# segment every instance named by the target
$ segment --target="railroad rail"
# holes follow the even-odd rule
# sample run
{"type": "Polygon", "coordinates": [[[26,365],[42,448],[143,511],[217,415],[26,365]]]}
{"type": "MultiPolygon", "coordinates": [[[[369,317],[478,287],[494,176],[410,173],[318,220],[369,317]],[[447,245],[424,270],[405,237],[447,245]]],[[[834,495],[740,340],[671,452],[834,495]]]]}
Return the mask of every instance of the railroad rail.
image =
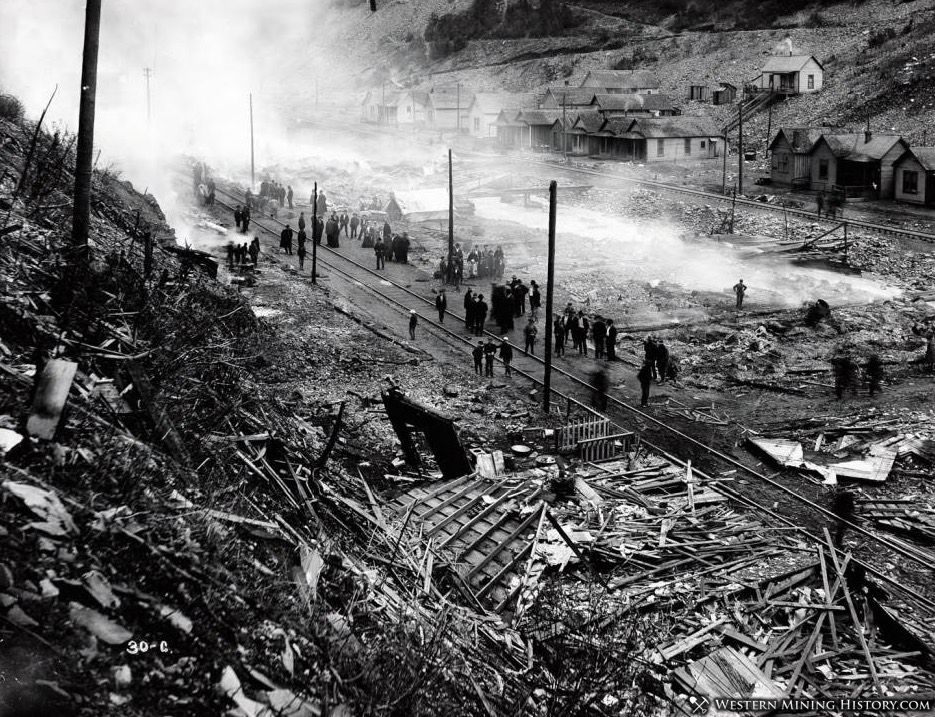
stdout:
{"type": "MultiPolygon", "coordinates": [[[[450,346],[465,348],[473,347],[476,337],[467,338],[432,318],[436,312],[433,301],[391,280],[385,275],[324,244],[318,244],[318,263],[356,285],[381,298],[405,315],[416,306],[423,306],[429,309],[428,313],[415,310],[421,321],[443,337],[450,346]]],[[[734,458],[723,453],[609,393],[608,403],[641,419],[657,426],[705,452],[713,460],[744,472],[828,519],[839,520],[836,514],[734,458]]],[[[725,485],[715,477],[693,466],[693,472],[703,480],[711,481],[715,490],[748,507],[783,523],[808,539],[827,548],[825,540],[792,520],[763,505],[753,498],[725,485]]],[[[924,605],[935,617],[935,601],[890,577],[873,566],[880,562],[880,555],[876,554],[864,560],[852,557],[864,570],[903,594],[919,605],[924,605]]],[[[845,521],[848,528],[883,548],[928,569],[932,567],[924,558],[855,523],[845,521]]],[[[512,370],[541,388],[543,381],[528,368],[530,362],[537,368],[545,363],[541,358],[516,350],[512,370]]],[[[553,372],[574,386],[593,391],[591,384],[584,378],[553,364],[553,372]]],[[[553,387],[552,392],[557,398],[593,415],[607,417],[567,393],[553,387]]],[[[685,468],[688,464],[664,448],[642,438],[641,442],[674,464],[685,468]]],[[[250,222],[278,240],[280,232],[267,226],[261,222],[270,221],[283,228],[285,223],[271,217],[254,217],[250,222]]],[[[216,192],[239,202],[243,201],[220,187],[216,192]]],[[[451,311],[447,313],[461,327],[463,319],[451,311]]],[[[612,421],[611,425],[621,430],[631,429],[612,421]]],[[[232,211],[234,207],[222,201],[216,202],[232,211]]],[[[497,334],[485,330],[485,336],[498,338],[497,334]]]]}

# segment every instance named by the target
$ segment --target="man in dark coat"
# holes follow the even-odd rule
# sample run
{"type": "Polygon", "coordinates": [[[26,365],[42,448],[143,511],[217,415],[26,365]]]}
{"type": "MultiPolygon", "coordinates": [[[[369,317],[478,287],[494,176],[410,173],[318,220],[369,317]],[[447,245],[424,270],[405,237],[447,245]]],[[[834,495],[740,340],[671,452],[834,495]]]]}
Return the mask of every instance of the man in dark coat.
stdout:
{"type": "Polygon", "coordinates": [[[610,384],[606,369],[602,366],[592,372],[590,379],[592,390],[592,405],[599,410],[606,411],[608,398],[607,393],[610,384]]]}
{"type": "Polygon", "coordinates": [[[410,246],[410,241],[406,232],[403,232],[399,239],[399,243],[398,247],[399,255],[397,259],[400,263],[408,263],[408,253],[410,246]]]}
{"type": "Polygon", "coordinates": [[[554,345],[554,356],[564,356],[565,336],[565,330],[563,317],[557,315],[553,323],[554,345]]]}
{"type": "Polygon", "coordinates": [[[444,317],[447,306],[447,299],[444,288],[436,295],[435,304],[438,314],[440,323],[444,323],[444,317]]]}
{"type": "Polygon", "coordinates": [[[355,212],[350,219],[349,223],[350,229],[350,238],[355,238],[358,232],[358,228],[360,225],[360,219],[357,213],[355,212]]]}
{"type": "Polygon", "coordinates": [[[658,375],[660,384],[665,383],[667,377],[669,362],[669,352],[663,341],[659,340],[656,344],[656,368],[658,375]]]}
{"type": "Polygon", "coordinates": [[[240,230],[242,221],[242,210],[239,204],[235,209],[234,214],[234,218],[236,227],[238,231],[240,230]]]}
{"type": "Polygon", "coordinates": [[[385,220],[383,227],[383,235],[384,243],[389,243],[392,239],[392,231],[389,223],[385,220]]]}
{"type": "Polygon", "coordinates": [[[498,348],[491,337],[484,346],[485,372],[485,377],[494,377],[493,369],[495,356],[498,348]]]}
{"type": "Polygon", "coordinates": [[[541,296],[539,288],[535,281],[530,281],[530,287],[529,302],[531,315],[533,319],[538,320],[538,315],[541,304],[541,296]]]}
{"type": "Polygon", "coordinates": [[[380,236],[377,236],[377,239],[373,247],[376,259],[376,269],[385,269],[385,263],[386,247],[380,236]]]}
{"type": "Polygon", "coordinates": [[[744,284],[743,279],[740,279],[737,284],[734,285],[733,290],[736,296],[736,307],[738,310],[742,308],[743,303],[746,291],[747,291],[747,286],[744,284]]]}
{"type": "Polygon", "coordinates": [[[535,343],[538,330],[533,319],[530,317],[524,329],[524,334],[525,344],[524,353],[529,354],[534,354],[535,343]]]}
{"type": "Polygon", "coordinates": [[[484,300],[484,296],[482,294],[478,294],[476,303],[473,310],[474,326],[475,335],[482,336],[484,331],[484,326],[488,312],[488,306],[484,300]]]}
{"type": "Polygon", "coordinates": [[[327,222],[325,230],[327,245],[332,248],[339,248],[339,225],[336,217],[333,213],[327,222]]]}
{"type": "Polygon", "coordinates": [[[418,317],[414,309],[410,311],[409,326],[409,332],[411,340],[415,340],[416,336],[416,328],[418,324],[418,317]]]}
{"type": "Polygon", "coordinates": [[[241,233],[246,234],[248,230],[251,218],[251,214],[249,206],[248,206],[243,209],[241,223],[241,233]]]}
{"type": "Polygon", "coordinates": [[[291,255],[292,251],[293,231],[288,223],[287,226],[281,231],[280,240],[280,248],[286,251],[284,253],[291,255]]]}
{"type": "Polygon", "coordinates": [[[607,360],[612,361],[617,360],[616,353],[616,344],[618,331],[612,319],[607,319],[607,333],[605,343],[607,360]]]}
{"type": "Polygon", "coordinates": [[[864,374],[868,382],[869,395],[874,396],[879,389],[883,376],[883,365],[879,355],[873,352],[868,358],[864,370],[864,374]]]}
{"type": "Polygon", "coordinates": [[[504,365],[506,377],[512,376],[511,364],[513,357],[513,349],[509,341],[508,337],[503,337],[502,341],[499,348],[499,356],[504,365]]]}
{"type": "Polygon", "coordinates": [[[304,262],[306,254],[306,235],[304,231],[300,231],[298,234],[297,245],[297,254],[299,262],[299,269],[304,271],[304,262]]]}
{"type": "Polygon", "coordinates": [[[254,267],[256,267],[258,263],[258,258],[260,251],[260,243],[258,237],[255,235],[249,247],[249,253],[254,267]]]}
{"type": "Polygon", "coordinates": [[[471,290],[467,290],[464,297],[463,304],[465,315],[465,327],[468,331],[472,331],[474,322],[473,321],[472,314],[474,306],[474,295],[471,290]]]}
{"type": "Polygon", "coordinates": [[[475,374],[480,375],[482,374],[482,367],[484,352],[484,343],[481,339],[472,350],[472,355],[475,374]]]}
{"type": "Polygon", "coordinates": [[[293,203],[294,193],[292,188],[290,184],[287,188],[286,197],[288,205],[291,210],[293,207],[293,203]]]}
{"type": "Polygon", "coordinates": [[[594,343],[595,359],[603,359],[605,356],[605,343],[607,327],[602,317],[598,315],[592,325],[591,330],[594,343]]]}
{"type": "Polygon", "coordinates": [[[313,240],[315,244],[321,244],[324,232],[324,221],[322,216],[318,216],[315,225],[313,229],[313,240]]]}
{"type": "Polygon", "coordinates": [[[654,366],[647,359],[644,363],[637,375],[638,380],[641,387],[641,400],[640,405],[644,407],[648,405],[650,386],[654,376],[654,366]]]}
{"type": "Polygon", "coordinates": [[[578,329],[578,351],[580,355],[588,356],[587,338],[590,327],[590,322],[584,314],[583,311],[578,311],[578,320],[579,324],[578,329]]]}
{"type": "Polygon", "coordinates": [[[317,214],[320,218],[326,216],[327,212],[327,201],[325,193],[322,191],[318,193],[317,204],[317,214]]]}
{"type": "Polygon", "coordinates": [[[306,222],[304,212],[300,212],[298,220],[298,227],[299,231],[305,230],[306,226],[306,222]]]}
{"type": "Polygon", "coordinates": [[[651,335],[644,340],[644,363],[650,366],[652,378],[657,379],[656,366],[656,356],[657,350],[655,338],[651,335]]]}
{"type": "Polygon", "coordinates": [[[343,230],[345,237],[349,236],[348,232],[349,218],[345,209],[342,213],[339,219],[339,224],[340,230],[343,230]]]}

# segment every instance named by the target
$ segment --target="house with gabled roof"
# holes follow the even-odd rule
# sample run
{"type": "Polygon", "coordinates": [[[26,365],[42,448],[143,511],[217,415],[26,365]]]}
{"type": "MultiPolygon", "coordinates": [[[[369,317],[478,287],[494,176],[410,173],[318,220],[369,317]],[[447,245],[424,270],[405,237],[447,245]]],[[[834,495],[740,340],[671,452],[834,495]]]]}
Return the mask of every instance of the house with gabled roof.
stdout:
{"type": "Polygon", "coordinates": [[[426,111],[427,124],[436,130],[455,130],[463,132],[467,131],[467,111],[473,99],[473,92],[461,85],[451,85],[434,87],[428,92],[428,105],[426,111]]]}
{"type": "Polygon", "coordinates": [[[514,113],[524,109],[536,109],[536,95],[532,93],[502,92],[478,92],[474,96],[467,112],[467,132],[476,137],[497,137],[497,121],[501,112],[514,113]]]}
{"type": "Polygon", "coordinates": [[[790,55],[771,55],[762,68],[756,84],[760,90],[776,92],[783,94],[794,95],[818,92],[823,87],[823,65],[812,55],[790,55]]]}
{"type": "Polygon", "coordinates": [[[605,88],[604,92],[611,94],[626,94],[630,93],[645,94],[657,94],[660,90],[660,83],[658,78],[653,72],[646,70],[594,70],[588,72],[580,84],[582,88],[592,88],[596,94],[599,88],[605,88]]]}
{"type": "Polygon", "coordinates": [[[908,150],[894,163],[894,198],[899,201],[930,206],[935,206],[935,147],[916,147],[908,150]]]}
{"type": "Polygon", "coordinates": [[[546,89],[545,94],[539,106],[542,109],[566,109],[566,114],[569,109],[587,106],[591,104],[596,91],[604,92],[604,88],[577,87],[563,86],[551,86],[546,89]]]}
{"type": "Polygon", "coordinates": [[[859,133],[839,134],[823,133],[815,142],[809,153],[811,165],[811,189],[837,193],[845,198],[860,197],[890,199],[894,197],[894,164],[909,149],[909,145],[898,135],[876,135],[868,131],[859,133]]]}
{"type": "Polygon", "coordinates": [[[429,95],[427,91],[411,90],[399,93],[397,108],[397,122],[401,124],[424,125],[427,120],[427,111],[429,104],[429,95]]]}
{"type": "Polygon", "coordinates": [[[810,151],[822,132],[820,129],[798,128],[781,128],[768,146],[771,158],[771,180],[775,185],[807,188],[811,181],[811,162],[810,151]]]}

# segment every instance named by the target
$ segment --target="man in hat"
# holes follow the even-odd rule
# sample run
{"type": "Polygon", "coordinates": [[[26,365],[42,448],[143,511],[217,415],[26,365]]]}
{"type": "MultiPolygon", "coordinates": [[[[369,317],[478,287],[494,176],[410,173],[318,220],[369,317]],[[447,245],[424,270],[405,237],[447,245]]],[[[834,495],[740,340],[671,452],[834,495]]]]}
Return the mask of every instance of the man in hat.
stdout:
{"type": "Polygon", "coordinates": [[[733,290],[736,296],[736,307],[738,310],[742,308],[744,297],[747,287],[744,283],[742,278],[733,286],[733,290]]]}
{"type": "Polygon", "coordinates": [[[415,310],[410,310],[409,329],[410,339],[414,341],[416,337],[416,328],[418,324],[418,317],[415,310]]]}
{"type": "Polygon", "coordinates": [[[484,340],[479,340],[476,346],[473,348],[472,353],[475,374],[482,375],[483,370],[482,366],[484,354],[484,340]]]}
{"type": "Polygon", "coordinates": [[[511,364],[513,357],[513,349],[507,336],[503,336],[499,349],[499,355],[505,367],[505,376],[512,376],[511,364]]]}
{"type": "Polygon", "coordinates": [[[440,324],[444,322],[444,317],[447,306],[447,300],[444,287],[442,288],[437,295],[435,301],[436,310],[438,311],[439,320],[440,324]]]}

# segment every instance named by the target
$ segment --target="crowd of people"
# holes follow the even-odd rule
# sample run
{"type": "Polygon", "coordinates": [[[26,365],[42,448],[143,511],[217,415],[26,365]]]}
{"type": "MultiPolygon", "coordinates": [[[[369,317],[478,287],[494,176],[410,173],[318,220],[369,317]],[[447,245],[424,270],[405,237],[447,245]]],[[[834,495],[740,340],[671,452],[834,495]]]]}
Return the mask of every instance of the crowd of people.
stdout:
{"type": "Polygon", "coordinates": [[[482,247],[473,246],[466,255],[461,243],[456,243],[450,256],[441,258],[436,276],[457,287],[466,279],[502,279],[505,268],[505,260],[503,250],[499,245],[493,250],[487,244],[482,247]]]}

